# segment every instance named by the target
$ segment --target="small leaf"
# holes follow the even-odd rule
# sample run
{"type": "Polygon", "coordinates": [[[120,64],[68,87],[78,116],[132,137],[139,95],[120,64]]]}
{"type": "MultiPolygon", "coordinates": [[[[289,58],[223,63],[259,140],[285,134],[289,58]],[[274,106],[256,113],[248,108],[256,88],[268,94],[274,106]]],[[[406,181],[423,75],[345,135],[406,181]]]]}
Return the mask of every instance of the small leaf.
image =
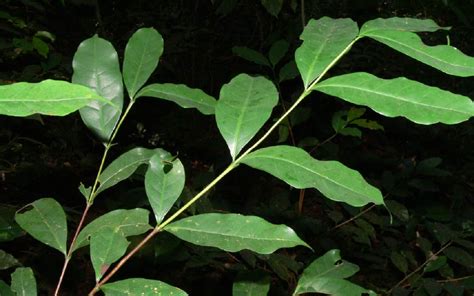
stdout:
{"type": "Polygon", "coordinates": [[[278,15],[281,10],[283,4],[283,0],[261,0],[262,5],[264,6],[268,13],[269,13],[275,17],[278,17],[278,15]]]}
{"type": "Polygon", "coordinates": [[[402,18],[397,17],[387,18],[386,19],[380,18],[368,21],[362,25],[360,32],[360,35],[364,36],[369,34],[374,31],[385,31],[392,30],[396,31],[413,32],[434,32],[441,29],[449,31],[450,27],[441,27],[434,22],[433,20],[429,19],[402,18]]]}
{"type": "Polygon", "coordinates": [[[236,55],[248,61],[252,62],[256,64],[261,65],[268,67],[270,67],[270,64],[268,60],[264,55],[257,51],[243,46],[235,46],[232,48],[232,52],[236,55]]]}
{"type": "Polygon", "coordinates": [[[304,270],[298,281],[295,291],[293,295],[297,295],[305,293],[320,293],[338,296],[359,296],[365,293],[376,296],[374,292],[365,289],[344,279],[353,275],[359,271],[359,267],[356,265],[341,259],[339,252],[339,250],[331,250],[314,261],[304,270]]]}
{"type": "Polygon", "coordinates": [[[474,268],[474,259],[471,254],[466,251],[465,250],[458,247],[451,246],[444,250],[444,254],[451,260],[459,264],[469,268],[474,268]]]}
{"type": "Polygon", "coordinates": [[[161,154],[156,154],[150,159],[148,169],[145,175],[145,188],[148,199],[153,209],[157,224],[160,224],[163,219],[180,195],[184,187],[185,181],[185,173],[183,165],[179,159],[173,159],[172,155],[168,153],[159,153],[161,154]],[[169,166],[171,169],[167,170],[169,166]]]}
{"type": "Polygon", "coordinates": [[[392,251],[390,257],[391,261],[395,266],[397,269],[404,273],[406,273],[408,270],[408,262],[406,258],[398,252],[394,251],[392,251]]]}
{"type": "Polygon", "coordinates": [[[347,111],[338,111],[333,114],[331,122],[332,127],[336,133],[339,133],[347,124],[347,120],[343,118],[347,116],[347,111]]]}
{"type": "Polygon", "coordinates": [[[317,20],[311,19],[306,26],[300,38],[304,42],[296,51],[295,55],[296,59],[296,63],[303,79],[305,89],[308,89],[312,82],[319,77],[326,68],[340,55],[349,49],[352,42],[356,39],[358,32],[358,28],[356,23],[350,19],[332,19],[328,17],[324,17],[317,20]]]}
{"type": "Polygon", "coordinates": [[[82,119],[85,124],[102,142],[106,142],[110,137],[121,115],[123,104],[123,85],[117,53],[110,42],[95,35],[91,38],[84,40],[79,46],[73,58],[73,71],[72,82],[86,86],[97,92],[100,95],[113,103],[113,105],[98,101],[91,102],[79,111],[82,119]]]}
{"type": "Polygon", "coordinates": [[[273,67],[275,67],[285,55],[287,52],[289,48],[289,44],[286,40],[282,39],[277,41],[271,46],[271,47],[268,54],[269,60],[273,67]]]}
{"type": "Polygon", "coordinates": [[[30,268],[18,267],[11,275],[11,290],[16,293],[17,296],[36,296],[37,292],[36,281],[32,269],[30,268]]]}
{"type": "Polygon", "coordinates": [[[0,270],[4,270],[12,267],[19,266],[22,264],[14,257],[10,254],[0,249],[0,270]]]}
{"type": "Polygon", "coordinates": [[[216,99],[208,95],[199,89],[194,89],[182,84],[157,84],[159,83],[149,85],[140,90],[136,96],[136,98],[143,97],[152,97],[162,99],[173,102],[184,108],[195,108],[202,113],[206,115],[210,115],[215,113],[216,99]]]}
{"type": "Polygon", "coordinates": [[[299,75],[298,69],[294,60],[292,60],[286,64],[280,69],[279,76],[279,82],[282,82],[287,80],[291,80],[295,78],[299,75]]]}
{"type": "Polygon", "coordinates": [[[432,272],[438,270],[447,264],[447,257],[445,256],[440,256],[435,259],[428,262],[425,267],[424,270],[424,272],[432,272]]]}
{"type": "Polygon", "coordinates": [[[85,185],[81,182],[78,188],[79,192],[85,197],[86,201],[89,199],[91,192],[92,188],[89,186],[90,187],[85,187],[85,185]]]}
{"type": "Polygon", "coordinates": [[[253,216],[246,216],[238,214],[224,214],[210,213],[188,217],[172,223],[165,227],[165,230],[184,240],[198,245],[215,247],[230,252],[235,252],[247,249],[262,254],[269,254],[280,248],[288,248],[300,245],[310,247],[303,241],[302,241],[292,229],[285,225],[278,225],[272,224],[259,217],[253,216]]]}
{"type": "Polygon", "coordinates": [[[130,150],[124,153],[117,158],[110,164],[106,168],[99,177],[99,181],[100,185],[97,191],[96,190],[96,195],[103,191],[128,178],[133,174],[140,165],[148,163],[148,162],[153,155],[162,153],[166,154],[166,151],[158,148],[156,149],[149,149],[138,147],[130,150]]]}
{"type": "Polygon", "coordinates": [[[137,208],[128,210],[121,209],[112,211],[97,218],[86,226],[79,234],[72,251],[74,251],[89,244],[90,237],[106,229],[112,229],[116,232],[120,233],[125,237],[136,235],[139,235],[149,230],[151,227],[148,223],[149,211],[144,209],[137,208]]]}
{"type": "Polygon", "coordinates": [[[119,228],[102,228],[100,231],[93,233],[90,238],[90,251],[91,261],[94,269],[97,283],[100,280],[107,270],[110,265],[122,257],[125,253],[128,247],[129,243],[119,228]]]}
{"type": "Polygon", "coordinates": [[[241,272],[237,277],[233,284],[232,291],[232,296],[266,296],[270,289],[270,280],[269,276],[260,272],[241,272]]]}
{"type": "Polygon", "coordinates": [[[474,103],[467,97],[456,94],[433,87],[428,86],[416,81],[410,80],[406,78],[382,79],[367,73],[359,72],[333,77],[318,84],[315,89],[330,95],[336,96],[352,103],[367,106],[379,113],[387,117],[403,116],[416,123],[423,124],[432,124],[440,122],[447,124],[455,124],[467,120],[474,115],[474,103]]]}
{"type": "Polygon", "coordinates": [[[227,84],[222,87],[216,109],[216,117],[217,125],[229,148],[232,157],[234,160],[243,147],[250,141],[269,118],[274,107],[278,102],[278,93],[274,84],[267,79],[262,77],[252,77],[246,74],[240,74],[233,79],[227,84]]]}
{"type": "Polygon", "coordinates": [[[134,33],[129,40],[126,46],[123,67],[123,79],[131,99],[133,100],[138,91],[146,82],[156,68],[163,51],[164,42],[162,37],[154,28],[141,28],[134,33]]]}
{"type": "Polygon", "coordinates": [[[172,286],[160,281],[156,280],[152,280],[140,278],[132,278],[110,283],[108,283],[100,287],[105,294],[105,296],[111,296],[152,295],[162,295],[185,296],[189,294],[180,289],[172,286]]]}
{"type": "Polygon", "coordinates": [[[351,169],[336,161],[320,161],[313,158],[307,152],[300,148],[282,145],[265,148],[257,150],[249,154],[242,159],[242,163],[246,164],[254,168],[259,169],[271,174],[298,189],[309,188],[317,188],[323,195],[332,200],[345,202],[353,206],[359,207],[371,202],[377,204],[383,204],[383,198],[379,190],[367,183],[357,171],[351,169]]]}
{"type": "Polygon", "coordinates": [[[362,133],[360,129],[357,128],[347,127],[339,131],[340,134],[343,135],[348,136],[352,136],[360,138],[362,137],[362,133]]]}
{"type": "Polygon", "coordinates": [[[350,125],[351,124],[356,125],[360,127],[365,128],[372,130],[384,130],[383,126],[378,123],[378,122],[370,120],[364,119],[358,119],[351,121],[350,125]]]}
{"type": "Polygon", "coordinates": [[[353,107],[352,109],[351,107],[347,113],[347,120],[348,122],[352,122],[356,119],[359,118],[365,114],[366,110],[365,108],[357,108],[353,107]]]}
{"type": "Polygon", "coordinates": [[[58,202],[51,198],[42,198],[26,206],[32,209],[29,209],[24,212],[15,214],[15,221],[27,232],[36,239],[49,246],[58,250],[66,256],[67,249],[66,245],[67,241],[67,227],[66,216],[62,207],[58,202]]]}
{"type": "Polygon", "coordinates": [[[46,115],[63,116],[73,112],[96,100],[107,102],[107,100],[101,97],[94,91],[86,87],[64,81],[52,80],[45,80],[38,83],[32,83],[22,82],[0,86],[0,114],[11,116],[21,116],[23,117],[37,113],[46,115]]]}

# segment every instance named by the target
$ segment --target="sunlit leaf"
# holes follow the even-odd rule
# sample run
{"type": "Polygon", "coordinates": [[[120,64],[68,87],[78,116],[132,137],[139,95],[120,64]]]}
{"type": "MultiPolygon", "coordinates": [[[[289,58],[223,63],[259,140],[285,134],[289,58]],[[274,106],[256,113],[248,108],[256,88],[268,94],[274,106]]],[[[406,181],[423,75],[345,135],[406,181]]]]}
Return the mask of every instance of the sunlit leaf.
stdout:
{"type": "MultiPolygon", "coordinates": [[[[22,82],[0,86],[0,114],[12,116],[26,116],[38,113],[38,114],[64,116],[77,110],[96,100],[103,102],[107,102],[107,100],[101,97],[94,91],[86,87],[64,81],[52,80],[44,80],[38,83],[32,83],[22,82]]],[[[109,107],[115,108],[113,105],[109,107]]]]}
{"type": "Polygon", "coordinates": [[[267,79],[262,77],[252,77],[246,74],[240,74],[234,78],[227,84],[222,87],[216,109],[216,117],[217,125],[229,148],[233,160],[245,145],[250,141],[269,118],[273,108],[278,102],[278,93],[274,84],[267,79]]]}
{"type": "Polygon", "coordinates": [[[163,51],[164,42],[162,37],[154,28],[141,28],[134,33],[129,40],[126,46],[123,67],[123,77],[125,85],[127,88],[130,98],[134,99],[137,92],[146,82],[157,66],[163,51]]]}
{"type": "Polygon", "coordinates": [[[129,244],[129,243],[122,233],[120,228],[102,228],[100,231],[93,233],[90,238],[90,252],[91,260],[95,273],[96,281],[99,281],[111,264],[121,258],[125,253],[129,244]]]}
{"type": "Polygon", "coordinates": [[[270,64],[268,60],[264,55],[257,51],[243,46],[235,46],[232,48],[232,52],[236,55],[248,61],[252,62],[256,64],[265,66],[270,67],[270,64]]]}
{"type": "Polygon", "coordinates": [[[231,252],[235,252],[247,249],[262,254],[269,254],[280,248],[288,248],[300,245],[310,247],[303,241],[302,241],[292,229],[285,225],[278,225],[272,224],[259,217],[253,216],[246,216],[238,214],[226,214],[211,213],[197,215],[185,218],[172,223],[165,227],[165,230],[188,242],[203,246],[210,246],[231,252]]]}
{"type": "Polygon", "coordinates": [[[111,43],[96,35],[83,41],[79,46],[73,58],[73,70],[72,82],[86,86],[94,90],[100,95],[114,104],[112,105],[97,101],[90,102],[86,107],[80,109],[80,114],[82,119],[85,124],[101,141],[106,142],[110,137],[118,121],[122,111],[123,101],[123,86],[117,53],[111,43]]]}
{"type": "Polygon", "coordinates": [[[450,27],[442,27],[437,24],[433,20],[429,19],[422,19],[393,17],[391,18],[379,18],[367,21],[362,26],[360,30],[360,35],[364,36],[369,34],[375,31],[390,31],[388,30],[411,32],[434,32],[441,29],[449,31],[450,27]]]}
{"type": "Polygon", "coordinates": [[[123,280],[106,284],[101,286],[101,290],[105,293],[105,296],[123,296],[156,295],[162,295],[185,296],[189,294],[178,288],[157,280],[153,280],[140,278],[131,278],[123,280]]]}
{"type": "Polygon", "coordinates": [[[360,72],[356,73],[347,74],[330,78],[318,84],[315,89],[324,93],[335,96],[355,104],[366,106],[383,115],[390,117],[403,116],[414,122],[421,124],[432,124],[440,122],[447,124],[455,124],[467,120],[474,115],[474,104],[470,98],[433,87],[428,86],[416,81],[410,80],[406,78],[382,79],[367,73],[360,72]]]}
{"type": "Polygon", "coordinates": [[[136,98],[141,97],[152,97],[162,99],[173,102],[184,108],[195,108],[205,115],[215,114],[216,99],[199,89],[194,89],[182,84],[170,84],[166,83],[164,84],[152,84],[147,86],[140,90],[136,96],[136,98]]]}
{"type": "Polygon", "coordinates": [[[8,253],[0,249],[0,270],[4,270],[9,268],[21,265],[20,263],[15,257],[8,253]]]}
{"type": "Polygon", "coordinates": [[[304,42],[296,51],[295,56],[297,65],[302,77],[305,89],[307,89],[314,80],[340,55],[344,53],[356,38],[358,33],[358,27],[356,23],[350,19],[332,19],[328,17],[324,17],[317,20],[311,19],[306,26],[300,38],[304,42]]]}
{"type": "Polygon", "coordinates": [[[319,161],[310,156],[307,152],[300,148],[282,145],[265,148],[257,150],[249,154],[242,159],[242,163],[269,173],[294,187],[299,189],[308,188],[316,188],[325,196],[330,199],[337,201],[341,201],[357,207],[363,206],[368,203],[383,204],[383,198],[379,190],[367,183],[357,171],[351,169],[336,161],[319,161]]]}
{"type": "Polygon", "coordinates": [[[30,268],[18,267],[11,275],[11,290],[16,293],[17,296],[36,296],[37,292],[36,281],[32,269],[30,268]]]}
{"type": "Polygon", "coordinates": [[[15,221],[26,231],[32,236],[43,243],[58,250],[66,255],[67,229],[66,215],[62,207],[58,202],[51,198],[42,198],[26,206],[26,210],[22,212],[18,212],[15,216],[15,221]]]}

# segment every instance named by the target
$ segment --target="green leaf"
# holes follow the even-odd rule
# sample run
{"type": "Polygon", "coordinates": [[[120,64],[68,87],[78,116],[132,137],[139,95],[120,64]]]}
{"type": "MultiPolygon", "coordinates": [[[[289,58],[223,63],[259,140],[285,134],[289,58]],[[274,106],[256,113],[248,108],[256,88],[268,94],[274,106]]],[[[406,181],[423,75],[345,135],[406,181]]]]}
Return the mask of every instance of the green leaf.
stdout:
{"type": "Polygon", "coordinates": [[[345,279],[355,274],[360,268],[356,265],[341,259],[339,250],[331,250],[314,261],[304,270],[297,284],[297,286],[293,295],[297,295],[305,293],[319,293],[328,294],[336,296],[359,296],[367,292],[370,295],[376,295],[375,293],[369,290],[365,289],[346,280],[345,279]]]}
{"type": "Polygon", "coordinates": [[[279,82],[284,82],[282,81],[290,80],[296,78],[299,74],[296,64],[294,60],[292,60],[286,64],[280,69],[279,76],[279,82]]]}
{"type": "Polygon", "coordinates": [[[2,280],[0,280],[0,295],[5,296],[16,296],[16,294],[12,292],[11,288],[2,280]]]}
{"type": "Polygon", "coordinates": [[[198,245],[215,247],[230,252],[235,252],[248,249],[261,254],[269,254],[280,248],[287,248],[299,245],[309,247],[304,241],[302,241],[292,229],[285,225],[278,225],[272,224],[259,217],[253,216],[246,216],[238,214],[226,214],[210,213],[188,217],[172,223],[165,227],[165,230],[184,240],[198,245]]]}
{"type": "Polygon", "coordinates": [[[133,100],[138,91],[146,82],[156,68],[163,51],[164,42],[162,37],[154,28],[141,28],[134,33],[129,40],[126,46],[123,67],[123,78],[130,97],[133,100]]]}
{"type": "Polygon", "coordinates": [[[19,266],[22,264],[14,257],[10,254],[0,249],[0,270],[4,270],[12,267],[19,266]]]}
{"type": "Polygon", "coordinates": [[[280,12],[283,4],[283,0],[261,0],[261,4],[264,6],[268,13],[269,13],[275,17],[278,17],[278,15],[280,12]]]}
{"type": "Polygon", "coordinates": [[[19,116],[23,117],[38,113],[39,114],[59,116],[63,116],[73,112],[83,107],[94,100],[105,102],[107,101],[89,88],[64,81],[52,80],[45,80],[38,83],[32,83],[22,82],[0,86],[0,115],[19,116]]]}
{"type": "Polygon", "coordinates": [[[320,76],[324,70],[334,62],[338,57],[347,51],[356,38],[358,33],[358,28],[356,23],[350,19],[332,19],[328,17],[324,17],[317,20],[311,19],[306,26],[300,38],[304,42],[296,51],[295,56],[297,65],[303,80],[305,89],[308,89],[312,82],[320,76]]]}
{"type": "Polygon", "coordinates": [[[351,169],[336,161],[320,161],[313,158],[303,149],[295,147],[282,145],[265,148],[257,150],[249,154],[242,159],[242,163],[246,164],[254,168],[262,170],[282,180],[292,186],[299,189],[308,188],[317,188],[323,195],[332,200],[344,202],[357,207],[363,206],[371,202],[377,204],[383,204],[383,198],[379,190],[367,183],[357,171],[351,169]]]}
{"type": "Polygon", "coordinates": [[[248,61],[252,62],[256,64],[261,65],[268,67],[270,67],[270,64],[268,60],[264,55],[257,51],[243,46],[234,46],[232,49],[233,54],[234,54],[248,61]]]}
{"type": "Polygon", "coordinates": [[[112,211],[97,218],[86,226],[79,234],[73,249],[73,251],[88,245],[91,237],[92,236],[106,229],[111,229],[115,232],[121,233],[125,237],[136,235],[139,235],[149,230],[151,227],[148,223],[149,211],[144,209],[137,208],[128,210],[122,209],[112,211]]]}
{"type": "Polygon", "coordinates": [[[353,107],[352,109],[351,107],[347,113],[347,120],[348,122],[352,122],[356,119],[359,118],[365,114],[366,110],[365,108],[357,108],[353,107]]]}
{"type": "Polygon", "coordinates": [[[401,18],[397,17],[388,18],[387,19],[379,18],[372,20],[368,21],[362,25],[360,32],[360,36],[365,36],[375,31],[387,31],[392,30],[396,31],[413,32],[434,32],[441,29],[448,30],[451,28],[449,27],[441,27],[432,20],[430,19],[401,18]]]}
{"type": "Polygon", "coordinates": [[[346,127],[339,131],[340,134],[343,135],[348,136],[352,136],[356,137],[361,138],[362,134],[361,130],[357,129],[359,128],[346,127]]]}
{"type": "Polygon", "coordinates": [[[166,154],[166,151],[158,148],[156,149],[149,149],[138,147],[130,150],[124,153],[117,158],[110,164],[106,168],[99,177],[99,181],[100,185],[97,191],[96,190],[96,195],[105,190],[130,177],[136,170],[140,165],[148,163],[151,157],[156,154],[166,154]]]}
{"type": "Polygon", "coordinates": [[[462,249],[458,247],[451,246],[444,250],[444,254],[451,260],[459,264],[469,268],[474,268],[474,259],[472,255],[463,249],[462,249]]]}
{"type": "Polygon", "coordinates": [[[26,207],[31,208],[22,213],[18,212],[15,216],[15,221],[27,232],[36,239],[49,246],[58,250],[66,256],[67,248],[67,225],[65,212],[59,203],[55,200],[51,198],[42,198],[27,205],[26,207]]]}
{"type": "Polygon", "coordinates": [[[440,256],[435,259],[428,262],[425,267],[424,270],[425,274],[427,272],[432,272],[438,270],[447,264],[447,257],[445,256],[440,256]]]}
{"type": "Polygon", "coordinates": [[[406,258],[403,255],[396,251],[392,251],[390,257],[391,261],[397,269],[404,273],[406,273],[408,270],[408,262],[406,258]]]}
{"type": "Polygon", "coordinates": [[[194,89],[182,84],[157,84],[159,83],[149,85],[140,90],[136,96],[136,98],[143,97],[152,97],[162,99],[173,102],[184,108],[195,108],[202,113],[206,115],[210,115],[215,113],[216,99],[199,89],[194,89]]]}
{"type": "Polygon", "coordinates": [[[232,291],[232,296],[266,296],[270,289],[270,280],[269,276],[260,272],[244,272],[239,274],[233,284],[232,291]]]}
{"type": "Polygon", "coordinates": [[[14,220],[15,212],[14,208],[0,206],[0,242],[10,241],[25,234],[24,232],[18,224],[14,220]]]}
{"type": "Polygon", "coordinates": [[[421,124],[432,124],[440,122],[447,124],[455,124],[467,120],[474,115],[474,103],[467,97],[452,93],[435,87],[431,87],[418,82],[403,77],[392,79],[382,79],[367,73],[360,72],[337,76],[326,80],[318,84],[315,89],[324,93],[335,96],[355,104],[366,106],[383,115],[390,117],[403,116],[414,122],[421,124]]]}
{"type": "Polygon", "coordinates": [[[148,169],[145,175],[145,188],[148,199],[153,209],[157,224],[160,224],[163,219],[180,195],[184,187],[185,181],[185,173],[183,165],[179,159],[173,159],[172,155],[168,153],[162,153],[158,154],[155,154],[150,160],[148,169]]]}
{"type": "Polygon", "coordinates": [[[229,148],[232,157],[234,160],[243,147],[250,141],[269,118],[272,112],[273,107],[278,103],[278,93],[273,83],[267,79],[262,77],[252,77],[246,74],[240,74],[233,79],[227,84],[222,87],[220,94],[220,98],[217,103],[216,110],[216,117],[217,125],[229,148]]]}
{"type": "Polygon", "coordinates": [[[358,127],[366,128],[372,130],[384,130],[384,127],[376,121],[369,120],[365,119],[358,119],[351,121],[350,124],[360,126],[358,127]]]}
{"type": "Polygon", "coordinates": [[[91,261],[94,269],[97,283],[100,280],[112,263],[113,263],[122,257],[125,253],[128,247],[129,243],[122,233],[120,228],[102,228],[100,231],[93,233],[90,238],[90,251],[91,261]]]}
{"type": "Polygon", "coordinates": [[[101,290],[105,293],[105,296],[129,296],[152,295],[162,295],[185,296],[189,294],[178,288],[157,280],[153,280],[138,278],[131,278],[107,284],[101,286],[101,290]]]}
{"type": "Polygon", "coordinates": [[[79,111],[82,119],[85,124],[101,141],[106,142],[110,137],[121,115],[123,104],[123,86],[117,53],[111,43],[96,35],[83,41],[79,46],[73,58],[73,71],[72,82],[86,86],[94,90],[100,95],[113,103],[113,105],[98,101],[91,102],[79,111]]]}
{"type": "Polygon", "coordinates": [[[36,296],[37,292],[36,281],[32,269],[30,268],[18,267],[11,275],[11,290],[16,293],[17,296],[36,296]]]}
{"type": "Polygon", "coordinates": [[[269,60],[273,67],[275,67],[285,55],[287,52],[289,48],[289,44],[286,40],[282,39],[277,41],[271,46],[271,47],[268,54],[269,60]]]}

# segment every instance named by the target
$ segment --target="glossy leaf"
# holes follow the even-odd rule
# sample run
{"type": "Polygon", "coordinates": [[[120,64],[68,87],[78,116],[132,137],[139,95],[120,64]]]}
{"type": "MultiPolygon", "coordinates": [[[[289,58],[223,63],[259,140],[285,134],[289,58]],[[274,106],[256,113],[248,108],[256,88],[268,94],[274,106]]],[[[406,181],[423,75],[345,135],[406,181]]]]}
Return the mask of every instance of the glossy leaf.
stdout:
{"type": "Polygon", "coordinates": [[[442,27],[437,24],[433,20],[429,19],[402,18],[399,17],[394,17],[390,18],[379,18],[365,22],[362,26],[360,30],[360,36],[365,36],[370,34],[374,31],[387,31],[392,30],[396,31],[413,32],[434,32],[441,29],[448,30],[451,28],[449,27],[442,27]]]}
{"type": "Polygon", "coordinates": [[[311,19],[306,26],[300,38],[304,42],[296,51],[295,56],[297,65],[302,77],[305,89],[309,87],[314,80],[318,78],[327,67],[332,64],[337,57],[345,52],[356,38],[358,33],[358,27],[356,23],[350,19],[332,19],[328,17],[324,17],[317,20],[311,19]]]}
{"type": "Polygon", "coordinates": [[[283,4],[283,0],[261,0],[262,5],[264,6],[267,11],[267,12],[276,17],[277,17],[281,10],[283,4]]]}
{"type": "Polygon", "coordinates": [[[270,279],[267,275],[257,272],[244,272],[240,273],[233,284],[232,291],[232,296],[266,296],[270,289],[270,279]]]}
{"type": "Polygon", "coordinates": [[[428,86],[416,81],[410,80],[406,78],[382,79],[368,73],[358,72],[334,77],[326,80],[318,84],[315,89],[324,93],[335,96],[355,104],[366,106],[383,115],[390,117],[403,116],[414,122],[421,124],[432,124],[440,122],[447,124],[455,124],[467,120],[474,115],[474,103],[467,97],[449,92],[435,87],[428,86]]]}
{"type": "Polygon", "coordinates": [[[128,247],[129,243],[119,228],[102,228],[101,230],[91,235],[90,240],[90,252],[91,260],[95,273],[96,281],[99,281],[108,269],[110,265],[122,257],[125,253],[128,247]]]}
{"type": "Polygon", "coordinates": [[[120,233],[125,237],[136,235],[139,235],[149,230],[151,227],[148,222],[149,211],[144,209],[137,208],[128,210],[122,209],[111,211],[97,218],[86,226],[79,234],[73,249],[73,251],[88,245],[91,237],[92,236],[106,229],[113,229],[115,232],[120,233]]]}
{"type": "Polygon", "coordinates": [[[360,268],[356,265],[341,259],[339,250],[331,250],[314,261],[304,270],[298,282],[294,295],[297,295],[305,293],[317,293],[328,294],[336,296],[359,296],[367,292],[370,295],[377,295],[373,292],[365,289],[346,280],[345,279],[355,274],[360,268]]]}
{"type": "Polygon", "coordinates": [[[0,270],[4,270],[9,268],[21,265],[21,264],[15,257],[8,253],[0,249],[0,270]]]}
{"type": "Polygon", "coordinates": [[[16,293],[17,296],[36,296],[37,292],[36,281],[32,269],[30,268],[18,267],[11,275],[11,290],[16,293]]]}
{"type": "Polygon", "coordinates": [[[215,113],[216,99],[199,89],[194,89],[182,84],[157,84],[159,83],[149,85],[140,90],[136,97],[152,97],[162,99],[173,102],[184,108],[195,108],[202,113],[206,115],[210,115],[215,113]]]}
{"type": "Polygon", "coordinates": [[[123,103],[123,86],[117,53],[111,43],[96,35],[83,41],[79,46],[73,58],[73,71],[72,82],[86,86],[94,90],[100,95],[115,105],[105,104],[104,102],[96,101],[91,102],[79,111],[82,119],[85,124],[101,141],[106,142],[110,137],[118,121],[122,111],[123,103]]]}
{"type": "Polygon", "coordinates": [[[411,32],[395,31],[386,31],[378,30],[365,33],[365,36],[372,38],[412,58],[448,74],[463,77],[467,77],[474,76],[474,58],[465,54],[456,48],[448,45],[427,46],[417,34],[411,32]]]}
{"type": "Polygon", "coordinates": [[[243,147],[250,141],[269,118],[275,105],[278,103],[278,93],[273,83],[267,79],[262,77],[252,77],[246,74],[240,74],[234,78],[227,84],[222,87],[216,109],[216,117],[217,125],[229,148],[232,157],[234,160],[243,147]]]}
{"type": "Polygon", "coordinates": [[[256,64],[265,66],[270,67],[270,64],[268,60],[264,55],[257,51],[243,46],[235,46],[232,48],[232,52],[236,55],[248,61],[252,62],[256,64]]]}
{"type": "Polygon", "coordinates": [[[26,205],[27,209],[22,212],[18,212],[15,216],[15,221],[27,232],[36,239],[49,246],[58,250],[66,255],[67,247],[66,248],[67,238],[67,225],[65,212],[60,204],[52,198],[43,198],[26,205]]]}
{"type": "Polygon", "coordinates": [[[257,150],[249,154],[242,159],[242,163],[269,173],[294,187],[299,189],[308,188],[317,188],[323,195],[332,200],[344,202],[357,207],[363,206],[369,203],[383,204],[383,198],[379,190],[367,183],[357,171],[351,169],[336,161],[319,161],[310,156],[307,152],[300,148],[282,145],[265,148],[257,150]]]}
{"type": "Polygon", "coordinates": [[[100,185],[97,191],[96,195],[103,191],[128,178],[133,174],[140,165],[148,163],[148,162],[153,155],[167,152],[159,148],[155,149],[149,149],[138,147],[130,150],[124,153],[117,158],[109,164],[99,177],[99,181],[100,185]]]}
{"type": "Polygon", "coordinates": [[[154,28],[141,28],[134,33],[129,40],[126,46],[123,67],[123,76],[124,82],[129,94],[130,98],[134,99],[137,92],[146,82],[156,68],[163,51],[164,42],[162,37],[154,28]]]}
{"type": "Polygon", "coordinates": [[[19,116],[25,117],[29,115],[36,114],[63,116],[73,112],[96,100],[103,102],[108,102],[92,90],[86,87],[64,81],[52,80],[44,80],[38,83],[32,83],[22,82],[0,86],[0,115],[19,116]]]}
{"type": "Polygon", "coordinates": [[[287,52],[289,48],[289,44],[286,40],[282,39],[277,41],[271,46],[271,47],[268,54],[270,62],[272,66],[276,66],[285,55],[287,52]]]}
{"type": "Polygon", "coordinates": [[[300,245],[310,247],[303,241],[302,241],[292,229],[285,225],[278,225],[272,224],[259,217],[253,216],[246,216],[238,214],[226,214],[210,213],[197,215],[185,218],[172,223],[165,227],[165,230],[184,240],[198,245],[215,247],[225,251],[234,252],[240,251],[246,249],[262,254],[269,254],[280,248],[288,248],[300,245]]]}
{"type": "Polygon", "coordinates": [[[162,295],[185,296],[189,294],[178,288],[157,280],[153,280],[140,278],[131,278],[103,285],[101,289],[105,294],[105,296],[114,296],[147,295],[162,295]]]}
{"type": "Polygon", "coordinates": [[[185,182],[185,173],[183,165],[179,159],[173,159],[172,155],[168,153],[160,153],[155,155],[150,159],[148,168],[145,175],[145,188],[147,196],[154,213],[157,224],[161,222],[178,198],[183,190],[185,182]]]}

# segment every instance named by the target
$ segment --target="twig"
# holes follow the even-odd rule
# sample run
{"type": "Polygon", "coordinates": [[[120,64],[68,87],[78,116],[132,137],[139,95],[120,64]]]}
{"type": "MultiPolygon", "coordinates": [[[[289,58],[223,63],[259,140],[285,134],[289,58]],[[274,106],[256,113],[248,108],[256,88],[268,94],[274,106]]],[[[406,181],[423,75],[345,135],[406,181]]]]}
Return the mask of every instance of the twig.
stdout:
{"type": "Polygon", "coordinates": [[[376,208],[376,204],[372,204],[372,205],[356,215],[349,219],[339,224],[338,224],[331,229],[332,230],[334,230],[343,226],[357,219],[374,208],[375,206],[376,208]]]}

